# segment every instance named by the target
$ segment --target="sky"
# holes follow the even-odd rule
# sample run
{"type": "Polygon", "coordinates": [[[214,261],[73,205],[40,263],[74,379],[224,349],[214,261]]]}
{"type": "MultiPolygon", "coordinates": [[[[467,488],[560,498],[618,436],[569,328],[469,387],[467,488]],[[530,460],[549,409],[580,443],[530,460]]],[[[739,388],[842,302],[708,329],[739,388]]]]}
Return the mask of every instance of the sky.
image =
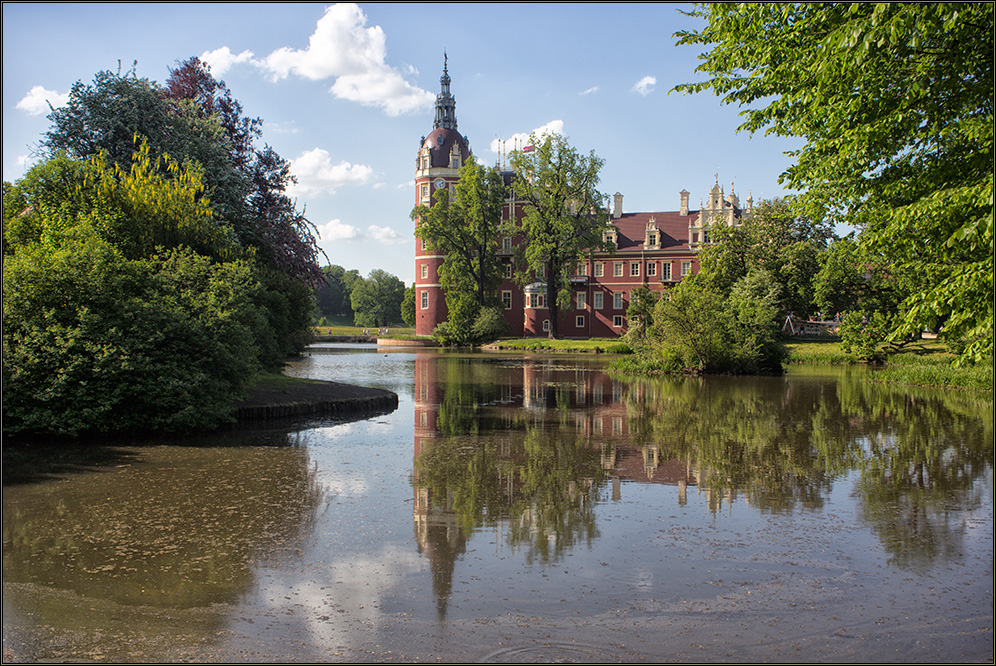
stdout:
{"type": "Polygon", "coordinates": [[[675,31],[701,28],[704,20],[682,14],[690,5],[674,3],[338,3],[3,3],[3,180],[15,182],[39,159],[38,146],[49,125],[49,105],[63,105],[74,82],[91,83],[98,71],[136,68],[137,75],[162,83],[180,62],[194,55],[211,64],[214,77],[225,81],[247,116],[263,119],[262,140],[290,162],[298,182],[291,193],[316,228],[329,262],[366,274],[379,267],[411,284],[414,279],[414,238],[410,212],[415,204],[414,167],[421,138],[431,132],[445,52],[459,126],[479,162],[490,166],[502,161],[500,147],[538,130],[559,132],[581,153],[593,151],[604,161],[599,189],[606,194],[622,193],[624,212],[678,210],[680,189],[688,189],[693,209],[717,180],[724,189],[759,201],[789,194],[777,181],[792,162],[784,153],[800,146],[799,140],[737,132],[741,112],[710,93],[687,94],[671,92],[675,85],[698,80],[699,47],[676,46],[675,31]]]}

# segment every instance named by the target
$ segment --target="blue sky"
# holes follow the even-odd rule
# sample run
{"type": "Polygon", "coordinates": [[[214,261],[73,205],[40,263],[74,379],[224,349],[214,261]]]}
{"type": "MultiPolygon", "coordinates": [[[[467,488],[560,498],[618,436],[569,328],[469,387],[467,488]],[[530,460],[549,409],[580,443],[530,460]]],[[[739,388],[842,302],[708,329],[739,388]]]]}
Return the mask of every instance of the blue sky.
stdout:
{"type": "Polygon", "coordinates": [[[414,204],[413,172],[420,138],[432,131],[433,107],[446,51],[459,125],[480,162],[496,164],[495,143],[545,127],[561,132],[581,152],[593,151],[605,161],[600,187],[605,194],[622,192],[626,212],[676,210],[681,189],[687,189],[694,208],[717,178],[728,193],[732,183],[742,200],[750,190],[756,200],[786,195],[776,179],[791,163],[783,153],[800,145],[794,140],[736,133],[739,112],[710,94],[668,94],[676,84],[696,80],[697,48],[674,46],[676,30],[699,28],[701,21],[679,13],[689,5],[670,3],[452,3],[274,4],[66,3],[4,3],[3,8],[3,180],[17,180],[33,162],[32,151],[48,128],[46,99],[57,106],[75,81],[91,82],[98,71],[137,66],[138,75],[162,82],[177,62],[196,55],[211,63],[216,77],[225,81],[248,115],[263,118],[263,140],[289,161],[300,181],[293,194],[317,228],[330,262],[366,273],[380,267],[410,283],[414,280],[414,243],[409,213],[414,204]]]}

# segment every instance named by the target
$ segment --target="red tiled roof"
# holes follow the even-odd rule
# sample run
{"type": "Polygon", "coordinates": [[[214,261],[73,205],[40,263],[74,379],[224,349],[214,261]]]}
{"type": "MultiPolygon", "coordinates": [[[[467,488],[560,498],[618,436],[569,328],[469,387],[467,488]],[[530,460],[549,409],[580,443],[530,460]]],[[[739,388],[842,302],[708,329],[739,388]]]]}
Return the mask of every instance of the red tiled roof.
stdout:
{"type": "Polygon", "coordinates": [[[459,142],[461,153],[461,163],[465,163],[470,153],[465,139],[457,130],[445,128],[439,128],[433,130],[426,138],[424,144],[429,146],[431,158],[431,167],[448,167],[450,163],[450,153],[454,142],[459,142]]]}
{"type": "Polygon", "coordinates": [[[698,218],[699,211],[695,210],[683,216],[677,211],[625,213],[620,217],[608,221],[618,229],[617,240],[617,250],[621,251],[642,249],[645,239],[647,223],[653,218],[661,235],[660,242],[661,249],[680,249],[688,247],[688,230],[689,222],[698,218]]]}

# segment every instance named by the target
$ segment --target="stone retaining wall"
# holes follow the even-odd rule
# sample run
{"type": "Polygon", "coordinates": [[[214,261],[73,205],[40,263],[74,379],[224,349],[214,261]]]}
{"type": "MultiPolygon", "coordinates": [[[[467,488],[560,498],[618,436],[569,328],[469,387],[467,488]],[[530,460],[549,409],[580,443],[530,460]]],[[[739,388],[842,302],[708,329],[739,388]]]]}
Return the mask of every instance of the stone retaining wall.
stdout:
{"type": "Polygon", "coordinates": [[[238,407],[236,415],[239,421],[322,415],[351,414],[362,412],[392,411],[398,407],[398,395],[385,391],[383,395],[358,398],[350,398],[263,405],[243,405],[238,407]]]}
{"type": "Polygon", "coordinates": [[[415,347],[422,348],[439,346],[434,340],[418,339],[401,339],[377,338],[376,342],[378,347],[415,347]]]}

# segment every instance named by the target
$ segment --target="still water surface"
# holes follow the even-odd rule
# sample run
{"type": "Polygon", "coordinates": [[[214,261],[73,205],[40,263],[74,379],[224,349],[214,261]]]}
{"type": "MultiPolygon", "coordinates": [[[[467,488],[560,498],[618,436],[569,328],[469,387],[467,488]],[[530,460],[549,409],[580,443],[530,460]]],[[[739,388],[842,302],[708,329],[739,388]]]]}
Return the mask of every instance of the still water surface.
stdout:
{"type": "Polygon", "coordinates": [[[6,483],[3,494],[3,643],[5,660],[200,661],[803,661],[991,661],[993,652],[993,400],[972,393],[899,388],[869,383],[863,370],[794,370],[785,377],[629,380],[610,378],[603,357],[474,355],[330,345],[290,364],[289,374],[386,388],[399,394],[398,410],[353,422],[317,421],[279,424],[223,436],[102,448],[97,460],[44,478],[6,483]]]}

